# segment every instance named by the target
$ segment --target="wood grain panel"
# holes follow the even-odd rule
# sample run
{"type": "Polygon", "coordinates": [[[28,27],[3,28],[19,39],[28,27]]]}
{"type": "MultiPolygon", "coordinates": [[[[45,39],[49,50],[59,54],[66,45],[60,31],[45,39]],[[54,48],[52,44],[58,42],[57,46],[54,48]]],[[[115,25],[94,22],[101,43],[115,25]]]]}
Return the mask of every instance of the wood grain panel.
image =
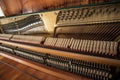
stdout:
{"type": "Polygon", "coordinates": [[[21,7],[22,7],[19,0],[11,0],[13,1],[9,0],[4,0],[4,3],[6,7],[6,9],[9,15],[15,15],[20,13],[21,11],[21,7]]]}
{"type": "MultiPolygon", "coordinates": [[[[0,61],[7,63],[8,63],[13,66],[15,65],[16,68],[26,73],[27,74],[28,74],[35,77],[39,80],[52,80],[50,79],[55,80],[61,80],[61,79],[51,75],[52,74],[48,74],[35,69],[24,65],[10,59],[3,57],[5,58],[0,61]],[[33,76],[33,74],[34,74],[34,75],[33,76]],[[46,78],[46,76],[47,76],[47,77],[46,78]]],[[[1,66],[0,65],[0,67],[1,67],[1,66]]]]}
{"type": "Polygon", "coordinates": [[[0,3],[4,12],[6,16],[14,15],[24,13],[28,13],[35,12],[43,10],[46,10],[60,8],[64,8],[74,6],[78,6],[82,4],[97,3],[105,2],[108,1],[112,1],[110,0],[11,0],[13,1],[9,0],[1,0],[0,3]]]}

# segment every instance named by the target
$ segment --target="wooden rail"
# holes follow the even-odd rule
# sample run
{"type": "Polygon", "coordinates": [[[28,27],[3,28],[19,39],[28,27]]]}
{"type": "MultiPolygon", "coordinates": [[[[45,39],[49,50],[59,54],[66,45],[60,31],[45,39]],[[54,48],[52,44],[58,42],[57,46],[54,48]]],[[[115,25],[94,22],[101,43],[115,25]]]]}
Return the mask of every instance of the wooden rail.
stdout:
{"type": "Polygon", "coordinates": [[[29,45],[26,45],[18,43],[11,42],[0,40],[0,43],[8,45],[13,46],[20,48],[22,48],[28,50],[37,52],[42,53],[46,53],[54,55],[66,57],[74,59],[87,61],[92,62],[94,62],[102,64],[106,64],[118,67],[120,67],[120,60],[107,58],[93,56],[81,54],[70,52],[63,51],[50,49],[38,47],[33,46],[29,45]]]}

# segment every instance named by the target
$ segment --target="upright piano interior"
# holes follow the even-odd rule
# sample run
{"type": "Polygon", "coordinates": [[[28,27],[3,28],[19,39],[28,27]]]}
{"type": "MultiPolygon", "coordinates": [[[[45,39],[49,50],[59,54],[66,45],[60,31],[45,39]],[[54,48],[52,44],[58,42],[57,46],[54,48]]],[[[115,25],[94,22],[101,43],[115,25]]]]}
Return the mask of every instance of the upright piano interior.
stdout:
{"type": "Polygon", "coordinates": [[[0,19],[1,24],[0,27],[0,55],[15,61],[19,63],[30,67],[34,69],[59,78],[63,80],[91,80],[89,79],[96,80],[120,80],[120,3],[110,3],[108,4],[90,5],[82,6],[74,8],[69,8],[65,9],[39,13],[23,15],[21,16],[17,16],[8,18],[4,18],[0,19]]]}

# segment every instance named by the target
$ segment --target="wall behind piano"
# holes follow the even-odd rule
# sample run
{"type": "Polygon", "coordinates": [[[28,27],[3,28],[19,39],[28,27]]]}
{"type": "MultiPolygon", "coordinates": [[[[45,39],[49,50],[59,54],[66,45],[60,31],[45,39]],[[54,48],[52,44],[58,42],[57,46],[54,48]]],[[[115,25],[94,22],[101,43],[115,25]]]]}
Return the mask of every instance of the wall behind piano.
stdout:
{"type": "Polygon", "coordinates": [[[98,3],[111,1],[113,0],[0,0],[0,6],[1,6],[3,11],[6,16],[18,15],[19,14],[29,13],[36,12],[44,10],[52,10],[58,8],[65,8],[67,7],[78,6],[82,4],[85,4],[98,3]]]}

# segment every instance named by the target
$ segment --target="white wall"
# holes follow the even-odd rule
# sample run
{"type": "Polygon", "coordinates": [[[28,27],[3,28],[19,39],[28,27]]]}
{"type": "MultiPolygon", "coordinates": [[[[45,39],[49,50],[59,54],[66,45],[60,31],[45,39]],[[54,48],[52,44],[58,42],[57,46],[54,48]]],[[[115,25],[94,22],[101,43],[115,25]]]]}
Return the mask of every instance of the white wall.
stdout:
{"type": "Polygon", "coordinates": [[[0,17],[3,16],[5,16],[0,6],[0,17]]]}

